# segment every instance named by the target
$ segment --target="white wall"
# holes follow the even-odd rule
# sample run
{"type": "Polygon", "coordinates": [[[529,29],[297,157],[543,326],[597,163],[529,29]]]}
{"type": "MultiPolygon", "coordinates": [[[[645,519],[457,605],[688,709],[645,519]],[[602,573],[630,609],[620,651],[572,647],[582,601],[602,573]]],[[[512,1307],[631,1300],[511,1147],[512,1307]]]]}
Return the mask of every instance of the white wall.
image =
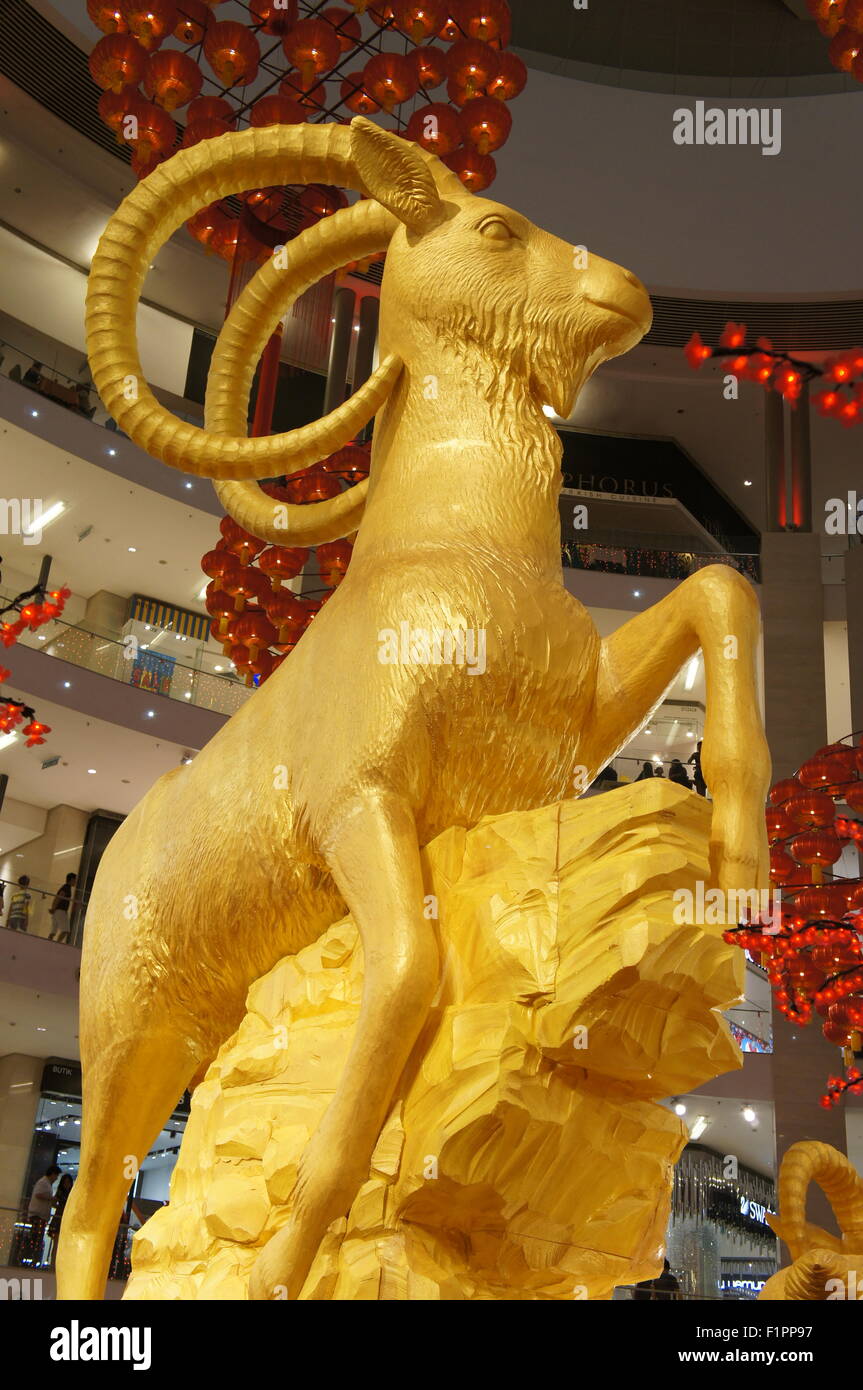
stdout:
{"type": "Polygon", "coordinates": [[[860,291],[859,234],[863,197],[858,177],[861,110],[859,93],[754,101],[708,99],[707,106],[782,108],[782,151],[772,158],[749,146],[680,146],[673,143],[673,113],[680,107],[694,108],[695,98],[613,88],[531,70],[526,93],[513,104],[513,132],[499,159],[499,174],[489,196],[515,208],[557,235],[629,267],[653,289],[701,292],[807,295],[860,291]]]}
{"type": "MultiPolygon", "coordinates": [[[[85,354],[84,310],[87,276],[0,227],[0,310],[85,354]]],[[[139,348],[143,370],[148,381],[179,396],[183,395],[193,331],[192,327],[148,306],[140,306],[138,314],[139,348]]]]}

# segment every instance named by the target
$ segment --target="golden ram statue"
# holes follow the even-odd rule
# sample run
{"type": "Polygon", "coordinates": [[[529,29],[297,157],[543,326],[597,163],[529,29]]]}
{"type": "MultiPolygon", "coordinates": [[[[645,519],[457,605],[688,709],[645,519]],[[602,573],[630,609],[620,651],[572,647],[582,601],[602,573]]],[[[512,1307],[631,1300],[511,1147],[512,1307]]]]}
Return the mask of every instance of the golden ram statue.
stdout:
{"type": "Polygon", "coordinates": [[[351,124],[254,129],[203,142],[162,164],[126,198],[102,236],[88,283],[87,330],[93,377],[108,411],[132,439],[167,464],[213,479],[227,512],[269,543],[314,544],[359,531],[348,575],[288,660],[191,763],[161,778],[120,828],[103,857],[89,907],[82,971],[80,1032],[84,1078],[81,1166],[64,1219],[59,1260],[60,1297],[99,1298],[128,1180],[185,1087],[194,1086],[242,1018],[248,986],[350,911],[361,938],[365,967],[361,1012],[337,1089],[302,1158],[289,1217],[260,1253],[249,1285],[253,1298],[297,1297],[327,1226],[346,1212],[363,1180],[398,1080],[427,1016],[440,977],[436,931],[424,911],[420,850],[449,827],[557,802],[594,777],[643,725],[684,663],[702,648],[708,689],[702,765],[713,796],[710,847],[711,881],[727,890],[767,887],[764,815],[769,762],[757,705],[754,662],[759,610],[752,588],[730,567],[706,568],[604,640],[562,581],[558,509],[561,446],[541,407],[567,417],[584,382],[601,362],[636,345],[651,323],[649,296],[633,274],[549,235],[506,206],[471,195],[435,157],[359,118],[351,124]],[[307,231],[259,270],[229,313],[213,356],[203,430],[183,423],[159,405],[143,380],[135,340],[135,311],[146,271],[162,243],[201,206],[242,189],[306,182],[337,183],[367,196],[307,231]],[[246,439],[246,409],[254,368],[269,334],[294,298],[325,274],[386,248],[378,368],[352,398],[319,423],[273,437],[246,439]],[[377,413],[370,479],[331,501],[281,508],[251,481],[293,472],[340,447],[377,413]],[[381,660],[383,635],[405,624],[421,636],[448,634],[454,647],[482,633],[486,666],[381,660]]]}

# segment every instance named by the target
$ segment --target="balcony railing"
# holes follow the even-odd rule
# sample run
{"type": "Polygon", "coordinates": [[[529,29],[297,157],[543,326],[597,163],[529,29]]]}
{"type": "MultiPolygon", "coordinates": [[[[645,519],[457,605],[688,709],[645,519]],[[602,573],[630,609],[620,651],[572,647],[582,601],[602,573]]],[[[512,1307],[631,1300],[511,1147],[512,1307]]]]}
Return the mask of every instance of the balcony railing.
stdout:
{"type": "MultiPolygon", "coordinates": [[[[37,632],[24,631],[18,639],[19,643],[116,681],[225,715],[234,714],[252,693],[236,675],[205,670],[204,663],[215,655],[199,647],[194,649],[193,664],[155,651],[135,639],[117,640],[65,622],[61,619],[55,619],[37,632]]],[[[0,595],[0,603],[9,601],[9,596],[0,595]]]]}
{"type": "Polygon", "coordinates": [[[562,546],[562,564],[568,568],[649,578],[682,580],[699,570],[714,564],[725,564],[735,569],[754,583],[760,583],[760,556],[756,554],[702,553],[687,551],[616,545],[612,543],[570,543],[562,546]]]}

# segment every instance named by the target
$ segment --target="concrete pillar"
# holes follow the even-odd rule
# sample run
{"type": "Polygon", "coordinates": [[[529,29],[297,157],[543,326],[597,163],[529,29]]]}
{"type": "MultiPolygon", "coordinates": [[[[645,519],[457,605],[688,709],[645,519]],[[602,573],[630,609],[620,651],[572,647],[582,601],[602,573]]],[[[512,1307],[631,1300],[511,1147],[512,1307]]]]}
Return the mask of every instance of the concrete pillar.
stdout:
{"type": "Polygon", "coordinates": [[[854,731],[863,731],[863,544],[853,544],[845,554],[845,585],[850,695],[852,727],[854,731]]]}
{"type": "Polygon", "coordinates": [[[810,434],[810,397],[807,383],[790,412],[791,490],[791,521],[797,530],[812,531],[811,445],[810,434]]]}
{"type": "Polygon", "coordinates": [[[766,476],[767,528],[770,532],[783,530],[789,520],[786,491],[785,447],[784,434],[784,405],[782,397],[776,392],[768,391],[765,395],[765,464],[766,476]]]}
{"type": "Polygon", "coordinates": [[[127,618],[129,599],[108,591],[101,590],[95,593],[87,601],[84,617],[81,626],[100,635],[115,638],[121,633],[127,618]]]}
{"type": "MultiPolygon", "coordinates": [[[[359,332],[357,339],[353,388],[355,392],[366,381],[373,371],[379,324],[379,299],[373,295],[367,295],[361,300],[359,314],[359,332]]],[[[371,436],[374,421],[369,421],[363,428],[358,437],[361,442],[366,442],[371,436]]]]}
{"type": "Polygon", "coordinates": [[[58,805],[48,812],[43,833],[18,849],[8,861],[13,865],[12,879],[26,872],[31,878],[30,890],[33,896],[29,928],[32,934],[47,937],[50,931],[49,907],[54,895],[68,873],[78,871],[89,816],[89,812],[65,805],[58,805]]]}
{"type": "Polygon", "coordinates": [[[773,762],[773,780],[793,774],[802,762],[827,742],[823,625],[824,621],[820,538],[810,533],[769,532],[762,537],[762,601],[764,632],[764,670],[766,729],[773,762]]]}
{"type": "Polygon", "coordinates": [[[40,1095],[44,1059],[17,1054],[0,1057],[0,1267],[7,1265],[14,1230],[14,1222],[21,1201],[23,1185],[27,1171],[40,1095]]]}
{"type": "Polygon", "coordinates": [[[332,333],[323,414],[328,414],[344,402],[349,355],[351,350],[353,322],[356,296],[354,291],[346,287],[340,287],[335,292],[333,303],[334,324],[332,333]]]}

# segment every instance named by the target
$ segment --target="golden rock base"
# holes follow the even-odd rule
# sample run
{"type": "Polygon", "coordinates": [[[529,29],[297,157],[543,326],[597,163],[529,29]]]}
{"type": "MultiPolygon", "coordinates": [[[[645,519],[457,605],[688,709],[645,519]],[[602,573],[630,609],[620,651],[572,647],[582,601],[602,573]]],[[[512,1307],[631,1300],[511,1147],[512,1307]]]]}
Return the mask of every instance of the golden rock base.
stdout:
{"type": "MultiPolygon", "coordinates": [[[[740,1054],[718,1012],[740,997],[742,954],[721,941],[722,928],[675,924],[672,891],[708,881],[709,804],[668,782],[653,779],[589,799],[486,819],[470,831],[453,827],[424,852],[429,929],[439,931],[442,967],[439,995],[376,1148],[368,1178],[345,1218],[330,1226],[302,1292],[304,1300],[607,1299],[615,1286],[659,1273],[674,1165],[687,1137],[681,1121],[656,1100],[689,1089],[740,1064],[740,1054]]],[[[346,917],[300,955],[284,959],[249,991],[247,1016],[197,1087],[167,1206],[134,1238],[133,1273],[125,1296],[134,1299],[245,1299],[256,1254],[287,1218],[300,1157],[336,1086],[352,1037],[362,990],[362,952],[353,922],[346,917]]]]}

